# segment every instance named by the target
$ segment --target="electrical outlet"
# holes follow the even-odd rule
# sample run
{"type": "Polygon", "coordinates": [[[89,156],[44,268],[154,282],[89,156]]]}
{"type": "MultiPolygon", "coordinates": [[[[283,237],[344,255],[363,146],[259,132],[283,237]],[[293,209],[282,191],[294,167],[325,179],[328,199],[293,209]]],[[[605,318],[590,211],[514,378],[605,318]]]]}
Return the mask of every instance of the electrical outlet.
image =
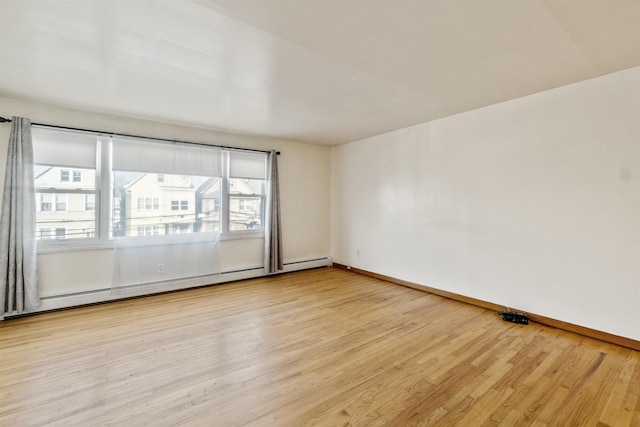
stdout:
{"type": "Polygon", "coordinates": [[[164,263],[158,263],[157,266],[157,273],[160,274],[164,274],[164,263]]]}

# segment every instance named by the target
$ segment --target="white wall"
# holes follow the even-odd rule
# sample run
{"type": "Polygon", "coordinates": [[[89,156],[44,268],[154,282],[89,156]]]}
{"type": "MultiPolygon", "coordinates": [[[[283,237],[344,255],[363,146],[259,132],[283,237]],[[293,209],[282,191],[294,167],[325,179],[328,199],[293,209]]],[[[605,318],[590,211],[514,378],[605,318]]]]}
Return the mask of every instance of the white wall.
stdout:
{"type": "MultiPolygon", "coordinates": [[[[259,149],[279,149],[282,153],[279,158],[283,230],[283,246],[285,263],[320,258],[329,256],[329,215],[330,149],[325,146],[231,134],[111,115],[86,112],[44,104],[0,97],[0,115],[8,118],[13,115],[27,117],[36,122],[133,134],[259,149]]],[[[111,283],[112,261],[112,250],[95,250],[91,251],[44,254],[39,255],[39,286],[42,296],[108,287],[111,283]]],[[[242,239],[221,242],[221,265],[223,270],[235,270],[262,265],[263,253],[263,239],[242,239]]],[[[10,125],[4,123],[0,128],[0,189],[4,179],[6,156],[10,125]]]]}
{"type": "Polygon", "coordinates": [[[334,261],[393,277],[508,306],[633,339],[640,339],[640,67],[340,146],[332,149],[332,253],[334,261]]]}

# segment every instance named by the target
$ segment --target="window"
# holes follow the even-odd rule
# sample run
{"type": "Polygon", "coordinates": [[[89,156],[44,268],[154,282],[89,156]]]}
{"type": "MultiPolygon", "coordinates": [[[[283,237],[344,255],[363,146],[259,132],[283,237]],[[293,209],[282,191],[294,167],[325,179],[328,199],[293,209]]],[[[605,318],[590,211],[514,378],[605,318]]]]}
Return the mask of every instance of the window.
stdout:
{"type": "Polygon", "coordinates": [[[67,199],[66,194],[56,194],[54,195],[55,201],[55,210],[58,211],[66,211],[67,209],[67,199]]]}
{"type": "Polygon", "coordinates": [[[49,212],[53,210],[53,205],[52,203],[53,195],[50,193],[41,194],[43,193],[39,194],[39,211],[44,212],[49,212]]]}
{"type": "Polygon", "coordinates": [[[32,131],[34,154],[34,174],[36,201],[36,239],[50,241],[46,244],[57,244],[61,241],[95,240],[97,223],[96,212],[96,162],[99,139],[96,135],[86,133],[45,128],[33,126],[32,131]]]}
{"type": "Polygon", "coordinates": [[[59,212],[67,210],[67,194],[57,194],[49,192],[37,192],[36,195],[37,204],[36,208],[37,212],[59,212]]]}
{"type": "Polygon", "coordinates": [[[80,248],[109,247],[111,238],[124,236],[140,237],[195,233],[220,232],[232,239],[235,232],[250,231],[259,237],[263,227],[265,189],[266,183],[266,154],[247,151],[225,150],[216,147],[158,142],[133,138],[123,138],[34,126],[32,130],[35,162],[34,170],[36,193],[36,239],[48,241],[39,247],[57,248],[61,245],[80,248]],[[182,150],[178,156],[176,149],[182,150]]]}
{"type": "Polygon", "coordinates": [[[266,155],[250,152],[230,151],[228,198],[228,217],[227,230],[230,232],[248,230],[258,230],[263,229],[264,207],[264,202],[266,191],[266,155]]]}
{"type": "Polygon", "coordinates": [[[66,237],[66,229],[64,228],[55,228],[55,238],[58,239],[65,239],[66,237]]]}
{"type": "Polygon", "coordinates": [[[239,202],[239,210],[244,211],[251,210],[251,205],[252,207],[251,200],[247,199],[240,199],[239,202]]]}
{"type": "Polygon", "coordinates": [[[85,194],[84,197],[84,207],[85,211],[95,211],[95,194],[85,194]]]}
{"type": "Polygon", "coordinates": [[[187,200],[172,200],[171,203],[171,210],[188,210],[189,208],[189,201],[187,200]]]}

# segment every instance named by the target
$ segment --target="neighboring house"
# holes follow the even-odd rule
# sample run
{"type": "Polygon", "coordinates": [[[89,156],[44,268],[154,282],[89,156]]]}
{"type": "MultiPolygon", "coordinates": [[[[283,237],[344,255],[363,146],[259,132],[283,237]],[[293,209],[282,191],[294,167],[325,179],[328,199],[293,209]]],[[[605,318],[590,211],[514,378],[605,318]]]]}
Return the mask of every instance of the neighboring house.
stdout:
{"type": "MultiPolygon", "coordinates": [[[[261,223],[264,188],[264,181],[234,178],[229,178],[229,231],[249,230],[263,228],[261,223]]],[[[200,218],[207,218],[199,222],[202,231],[216,231],[220,229],[220,188],[221,180],[217,178],[210,178],[198,188],[196,195],[197,201],[197,209],[200,218]]]]}
{"type": "Polygon", "coordinates": [[[34,171],[36,194],[36,239],[40,240],[55,239],[86,238],[95,236],[95,171],[86,169],[44,166],[35,166],[34,171]]]}
{"type": "Polygon", "coordinates": [[[196,219],[196,190],[187,178],[176,175],[151,173],[140,173],[132,180],[122,186],[116,185],[116,192],[121,193],[114,200],[114,213],[119,211],[118,222],[114,221],[114,235],[127,236],[161,235],[187,233],[193,232],[196,219]]]}
{"type": "Polygon", "coordinates": [[[197,215],[196,224],[197,230],[204,232],[220,231],[220,198],[221,196],[220,191],[221,179],[218,177],[213,177],[206,180],[203,184],[198,187],[196,194],[196,207],[197,215]]]}
{"type": "MultiPolygon", "coordinates": [[[[114,192],[111,223],[113,236],[142,236],[221,231],[221,178],[213,177],[208,179],[167,174],[116,172],[114,178],[114,192]]],[[[36,166],[34,170],[36,189],[36,236],[37,240],[56,239],[89,238],[95,237],[96,223],[95,180],[95,170],[45,166],[36,166]]],[[[234,178],[229,180],[229,231],[260,229],[264,196],[264,181],[234,178]]]]}

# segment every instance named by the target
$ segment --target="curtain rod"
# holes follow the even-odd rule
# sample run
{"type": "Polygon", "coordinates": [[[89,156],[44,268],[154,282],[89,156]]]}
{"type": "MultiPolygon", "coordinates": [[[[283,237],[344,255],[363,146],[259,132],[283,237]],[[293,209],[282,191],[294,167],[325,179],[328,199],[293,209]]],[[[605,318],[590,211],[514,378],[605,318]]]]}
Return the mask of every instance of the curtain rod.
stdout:
{"type": "MultiPolygon", "coordinates": [[[[213,145],[189,141],[144,136],[111,132],[89,129],[71,127],[32,122],[31,125],[37,126],[54,128],[67,130],[87,132],[111,135],[116,135],[124,137],[128,137],[162,141],[166,142],[181,143],[222,148],[253,152],[270,153],[270,150],[264,150],[244,148],[219,145],[213,145]]],[[[0,116],[0,123],[5,123],[12,122],[12,120],[0,116]]],[[[276,155],[280,155],[280,151],[276,151],[276,155]]]]}

